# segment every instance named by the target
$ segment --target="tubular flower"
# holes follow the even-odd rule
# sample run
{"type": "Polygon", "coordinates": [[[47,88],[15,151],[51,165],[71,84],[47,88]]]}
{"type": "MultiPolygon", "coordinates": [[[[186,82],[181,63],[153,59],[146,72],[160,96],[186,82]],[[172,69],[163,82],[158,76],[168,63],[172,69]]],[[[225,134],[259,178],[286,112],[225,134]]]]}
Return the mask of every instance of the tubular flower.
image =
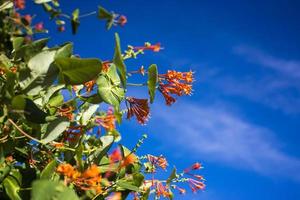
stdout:
{"type": "Polygon", "coordinates": [[[189,185],[193,192],[196,192],[198,190],[203,190],[205,188],[205,184],[203,182],[193,179],[190,178],[188,181],[189,183],[189,185]]]}
{"type": "Polygon", "coordinates": [[[59,108],[58,107],[58,111],[61,117],[62,116],[67,117],[70,121],[73,120],[73,112],[74,108],[71,106],[64,105],[62,106],[59,108]]]}
{"type": "Polygon", "coordinates": [[[146,50],[150,50],[154,52],[159,52],[162,48],[160,43],[155,43],[157,44],[152,45],[149,43],[147,41],[143,47],[133,47],[134,50],[139,50],[143,51],[146,50]]]}
{"type": "Polygon", "coordinates": [[[92,91],[96,82],[95,80],[90,80],[92,81],[89,81],[85,83],[84,84],[85,88],[86,86],[86,91],[89,93],[92,91]]]}
{"type": "Polygon", "coordinates": [[[98,193],[102,192],[100,171],[96,165],[91,166],[82,173],[81,173],[71,165],[69,164],[60,164],[57,168],[57,172],[65,176],[67,183],[72,183],[78,188],[82,190],[94,190],[98,193]]]}
{"type": "Polygon", "coordinates": [[[166,74],[160,74],[159,77],[159,90],[163,95],[165,99],[167,105],[169,105],[173,104],[176,100],[175,98],[170,95],[175,95],[179,96],[186,95],[191,95],[192,93],[192,87],[191,83],[193,82],[193,73],[192,71],[188,72],[179,72],[172,70],[168,70],[166,74]]]}
{"type": "Polygon", "coordinates": [[[148,104],[148,100],[146,99],[139,99],[132,97],[127,97],[126,99],[129,104],[129,106],[127,114],[127,119],[130,119],[131,117],[136,116],[137,120],[140,124],[144,124],[148,121],[150,113],[149,105],[148,104]]]}
{"type": "Polygon", "coordinates": [[[124,159],[121,164],[121,167],[125,167],[136,162],[137,161],[137,157],[133,154],[128,154],[130,155],[127,155],[124,159]]]}
{"type": "Polygon", "coordinates": [[[122,158],[122,157],[121,153],[119,149],[115,149],[110,155],[109,158],[111,163],[112,161],[112,163],[120,161],[122,158]]]}
{"type": "Polygon", "coordinates": [[[44,27],[44,26],[43,22],[41,22],[39,23],[34,26],[35,30],[39,32],[43,31],[44,27]]]}
{"type": "Polygon", "coordinates": [[[109,197],[108,196],[108,200],[121,200],[122,198],[122,194],[119,192],[117,192],[115,193],[109,197]]]}
{"type": "Polygon", "coordinates": [[[107,72],[110,66],[111,62],[109,61],[104,61],[102,64],[102,70],[103,72],[107,72]]]}
{"type": "Polygon", "coordinates": [[[191,171],[192,170],[197,170],[203,168],[201,164],[197,162],[195,163],[191,166],[184,170],[185,173],[187,173],[191,171]]]}
{"type": "Polygon", "coordinates": [[[171,194],[168,188],[165,186],[159,181],[157,182],[156,183],[156,196],[158,197],[162,196],[168,198],[172,195],[171,194]]]}
{"type": "Polygon", "coordinates": [[[14,0],[14,3],[15,7],[22,10],[25,9],[25,0],[14,0]]]}
{"type": "Polygon", "coordinates": [[[185,194],[186,192],[186,190],[177,186],[174,187],[179,191],[180,194],[185,194]]]}
{"type": "Polygon", "coordinates": [[[157,157],[152,155],[149,155],[147,156],[149,161],[152,165],[160,167],[165,170],[168,164],[166,158],[161,155],[162,156],[157,157]]]}
{"type": "Polygon", "coordinates": [[[26,22],[27,24],[31,24],[32,19],[31,15],[27,14],[28,15],[23,16],[23,18],[26,22]]]}
{"type": "Polygon", "coordinates": [[[117,21],[117,24],[121,26],[124,26],[127,22],[127,17],[123,15],[119,16],[119,17],[117,21]]]}
{"type": "Polygon", "coordinates": [[[116,118],[114,114],[113,115],[113,111],[111,108],[106,112],[108,113],[104,116],[97,116],[95,120],[95,124],[96,123],[103,127],[108,131],[111,131],[115,129],[115,124],[116,118]]]}

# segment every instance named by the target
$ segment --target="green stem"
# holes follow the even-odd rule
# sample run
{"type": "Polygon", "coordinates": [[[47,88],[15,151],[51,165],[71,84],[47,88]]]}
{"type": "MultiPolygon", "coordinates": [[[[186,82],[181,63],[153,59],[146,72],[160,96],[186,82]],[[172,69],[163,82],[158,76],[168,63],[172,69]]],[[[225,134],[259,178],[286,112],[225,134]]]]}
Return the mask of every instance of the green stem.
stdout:
{"type": "Polygon", "coordinates": [[[128,83],[125,85],[130,86],[147,86],[147,83],[138,84],[132,83],[128,83]]]}
{"type": "Polygon", "coordinates": [[[85,14],[79,16],[79,18],[83,18],[86,17],[97,14],[97,11],[95,11],[85,14]]]}
{"type": "Polygon", "coordinates": [[[28,138],[42,144],[44,144],[42,141],[35,138],[31,136],[22,130],[18,125],[14,123],[12,119],[9,118],[8,121],[22,134],[28,138]]]}

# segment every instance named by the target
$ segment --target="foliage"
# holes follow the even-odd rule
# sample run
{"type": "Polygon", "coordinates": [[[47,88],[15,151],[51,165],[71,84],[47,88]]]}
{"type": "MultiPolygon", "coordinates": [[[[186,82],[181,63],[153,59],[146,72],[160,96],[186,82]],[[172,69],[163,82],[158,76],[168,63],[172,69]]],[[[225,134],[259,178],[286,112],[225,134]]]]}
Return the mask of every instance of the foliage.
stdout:
{"type": "MultiPolygon", "coordinates": [[[[116,123],[121,124],[124,115],[128,119],[135,117],[139,124],[144,124],[148,121],[150,113],[150,107],[149,103],[153,103],[157,92],[161,93],[165,99],[167,105],[174,104],[176,96],[190,95],[192,91],[193,72],[178,72],[171,69],[164,74],[159,74],[157,65],[153,64],[146,70],[142,67],[135,69],[127,69],[125,63],[126,59],[133,59],[147,51],[159,52],[161,48],[159,43],[153,45],[147,42],[144,46],[129,46],[123,53],[121,46],[119,34],[115,34],[115,51],[111,60],[102,61],[98,58],[80,58],[73,53],[73,44],[68,42],[59,46],[51,47],[47,46],[49,38],[34,39],[37,34],[48,34],[42,22],[34,24],[35,19],[30,14],[25,14],[25,0],[0,0],[0,161],[0,199],[54,199],[58,200],[75,199],[125,199],[131,195],[135,199],[148,199],[151,195],[158,199],[162,197],[173,198],[173,191],[178,190],[182,195],[186,190],[178,186],[186,182],[194,192],[204,188],[203,177],[192,173],[201,168],[200,164],[196,163],[179,174],[175,168],[165,180],[158,180],[153,177],[159,168],[165,172],[168,165],[166,159],[162,156],[146,155],[138,156],[137,152],[147,136],[143,136],[132,149],[128,148],[120,143],[121,135],[118,131],[116,123]],[[135,97],[127,96],[127,86],[145,87],[148,91],[150,97],[142,99],[135,97]],[[131,76],[136,76],[146,83],[129,83],[131,76]]],[[[78,33],[81,18],[96,14],[99,19],[105,21],[107,29],[117,26],[123,26],[128,22],[126,17],[107,10],[99,5],[98,11],[80,15],[80,9],[75,9],[70,15],[63,13],[57,0],[35,0],[36,4],[41,6],[54,22],[61,33],[65,30],[66,21],[70,21],[72,34],[78,33]]]]}

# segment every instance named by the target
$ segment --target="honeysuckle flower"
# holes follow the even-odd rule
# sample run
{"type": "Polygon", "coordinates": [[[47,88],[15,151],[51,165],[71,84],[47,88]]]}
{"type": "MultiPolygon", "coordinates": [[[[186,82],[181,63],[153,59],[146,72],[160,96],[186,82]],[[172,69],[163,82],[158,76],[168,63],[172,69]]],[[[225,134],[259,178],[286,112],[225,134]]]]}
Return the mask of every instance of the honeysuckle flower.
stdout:
{"type": "Polygon", "coordinates": [[[146,50],[150,50],[154,52],[159,52],[162,48],[160,43],[155,43],[157,44],[152,45],[149,43],[147,41],[143,47],[133,47],[134,50],[139,50],[143,51],[146,50]]]}
{"type": "Polygon", "coordinates": [[[172,195],[171,194],[168,187],[163,185],[160,181],[157,181],[156,183],[156,187],[155,192],[156,190],[156,196],[158,197],[162,196],[168,198],[172,195]]]}
{"type": "Polygon", "coordinates": [[[25,0],[14,0],[14,3],[15,7],[21,10],[25,9],[25,0]]]}
{"type": "Polygon", "coordinates": [[[65,26],[58,26],[57,30],[60,32],[64,32],[65,30],[65,26]]]}
{"type": "Polygon", "coordinates": [[[126,156],[123,160],[121,164],[121,167],[125,167],[136,162],[137,162],[138,159],[137,158],[134,154],[130,154],[126,156]]]}
{"type": "Polygon", "coordinates": [[[62,175],[65,176],[67,184],[68,183],[72,183],[78,188],[82,190],[94,190],[98,193],[102,192],[101,181],[101,176],[99,168],[95,165],[92,165],[88,168],[82,173],[81,173],[71,165],[62,163],[57,167],[56,171],[62,175]]]}
{"type": "Polygon", "coordinates": [[[102,70],[103,72],[107,72],[110,66],[111,62],[109,61],[104,61],[102,64],[102,70]]]}
{"type": "Polygon", "coordinates": [[[132,97],[127,97],[126,100],[129,104],[127,115],[127,119],[129,119],[134,116],[136,116],[137,120],[140,124],[144,124],[148,121],[150,113],[149,105],[148,104],[148,100],[146,99],[139,99],[132,97]]]}
{"type": "Polygon", "coordinates": [[[89,93],[92,91],[96,82],[95,80],[90,80],[92,81],[89,81],[85,83],[84,84],[85,88],[86,86],[86,91],[89,93]]]}
{"type": "Polygon", "coordinates": [[[112,163],[120,161],[122,158],[122,156],[120,151],[118,148],[116,149],[111,153],[109,157],[111,163],[112,161],[112,163]]]}
{"type": "Polygon", "coordinates": [[[107,198],[107,200],[121,200],[122,198],[122,194],[119,192],[117,192],[107,198]]]}
{"type": "Polygon", "coordinates": [[[181,96],[184,95],[191,95],[192,93],[192,87],[191,83],[193,82],[193,73],[192,71],[188,72],[179,72],[172,70],[168,70],[166,74],[159,74],[159,85],[158,89],[163,95],[165,99],[167,105],[169,105],[173,104],[176,100],[175,98],[170,95],[173,95],[181,96]]]}
{"type": "Polygon", "coordinates": [[[185,168],[184,173],[188,173],[192,170],[197,170],[203,168],[201,164],[197,162],[195,163],[186,169],[185,168]]]}
{"type": "Polygon", "coordinates": [[[187,191],[183,188],[177,187],[179,186],[175,186],[175,187],[179,192],[181,194],[185,194],[186,192],[187,191]]]}
{"type": "Polygon", "coordinates": [[[203,190],[205,188],[205,184],[203,182],[193,179],[189,178],[188,181],[189,185],[193,192],[196,192],[198,190],[203,190]]]}
{"type": "Polygon", "coordinates": [[[39,22],[41,23],[37,23],[34,27],[35,31],[40,32],[44,30],[44,26],[43,22],[39,22]]]}
{"type": "Polygon", "coordinates": [[[64,105],[59,108],[58,109],[59,115],[62,116],[66,117],[71,121],[73,118],[73,112],[74,108],[71,106],[64,105]]]}
{"type": "Polygon", "coordinates": [[[117,24],[121,25],[119,26],[124,26],[127,22],[127,17],[123,15],[119,16],[119,17],[117,21],[117,24]]]}
{"type": "Polygon", "coordinates": [[[156,157],[158,156],[149,155],[147,156],[149,161],[152,165],[160,167],[165,170],[168,164],[166,158],[161,155],[162,156],[156,157]]]}
{"type": "Polygon", "coordinates": [[[32,19],[31,15],[27,14],[28,15],[24,15],[23,18],[29,26],[30,23],[31,24],[32,19]]]}
{"type": "Polygon", "coordinates": [[[97,116],[95,119],[95,123],[96,123],[105,128],[107,131],[111,131],[115,129],[115,124],[116,118],[114,114],[113,115],[113,111],[111,107],[109,110],[108,108],[107,114],[103,116],[97,116]]]}

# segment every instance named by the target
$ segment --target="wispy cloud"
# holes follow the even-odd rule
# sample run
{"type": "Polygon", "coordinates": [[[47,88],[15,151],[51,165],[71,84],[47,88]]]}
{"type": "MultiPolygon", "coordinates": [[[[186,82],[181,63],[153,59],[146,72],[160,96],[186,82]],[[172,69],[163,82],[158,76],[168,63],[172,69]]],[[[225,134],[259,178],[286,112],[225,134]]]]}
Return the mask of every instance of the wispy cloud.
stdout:
{"type": "Polygon", "coordinates": [[[257,68],[252,70],[247,70],[248,73],[236,75],[227,73],[227,76],[220,73],[215,77],[209,81],[212,85],[217,87],[224,93],[230,95],[237,95],[265,105],[272,108],[280,110],[286,113],[300,113],[300,85],[299,81],[300,75],[300,61],[277,58],[259,49],[257,49],[247,46],[240,45],[233,48],[234,55],[237,55],[245,60],[245,64],[239,64],[245,67],[248,67],[247,63],[255,63],[257,68]],[[264,68],[269,69],[259,73],[256,70],[260,68],[264,68]]]}
{"type": "Polygon", "coordinates": [[[190,155],[208,159],[235,167],[249,169],[265,175],[289,177],[295,179],[300,180],[300,176],[298,172],[300,169],[300,159],[288,155],[279,148],[279,144],[274,137],[274,133],[267,129],[248,122],[242,119],[236,114],[229,112],[225,109],[219,106],[213,107],[205,107],[189,103],[181,103],[171,109],[159,107],[153,120],[158,119],[161,125],[160,130],[164,128],[171,131],[160,133],[165,138],[169,138],[173,142],[169,145],[179,146],[183,150],[188,151],[190,155]]]}
{"type": "Polygon", "coordinates": [[[233,49],[236,54],[243,56],[250,62],[252,62],[260,65],[266,67],[273,69],[281,73],[283,73],[291,77],[300,78],[300,61],[296,60],[289,60],[275,57],[266,53],[259,49],[254,48],[247,46],[237,46],[233,49]]]}

